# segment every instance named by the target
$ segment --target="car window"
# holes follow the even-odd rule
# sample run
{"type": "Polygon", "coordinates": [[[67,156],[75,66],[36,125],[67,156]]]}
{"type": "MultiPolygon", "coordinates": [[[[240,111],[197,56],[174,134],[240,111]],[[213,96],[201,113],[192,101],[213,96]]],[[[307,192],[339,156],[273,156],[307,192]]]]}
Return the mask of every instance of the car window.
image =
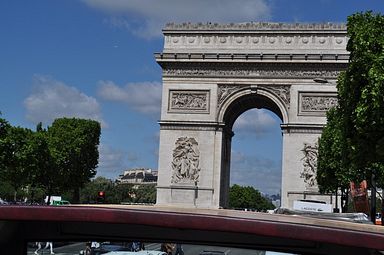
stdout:
{"type": "Polygon", "coordinates": [[[113,242],[105,241],[103,242],[89,241],[87,242],[28,242],[28,254],[42,253],[47,254],[50,252],[57,254],[82,254],[86,255],[90,254],[121,255],[166,255],[170,254],[177,255],[239,255],[289,255],[293,253],[286,253],[274,251],[247,249],[232,247],[216,246],[200,244],[183,244],[172,241],[162,243],[134,241],[122,242],[113,242]]]}

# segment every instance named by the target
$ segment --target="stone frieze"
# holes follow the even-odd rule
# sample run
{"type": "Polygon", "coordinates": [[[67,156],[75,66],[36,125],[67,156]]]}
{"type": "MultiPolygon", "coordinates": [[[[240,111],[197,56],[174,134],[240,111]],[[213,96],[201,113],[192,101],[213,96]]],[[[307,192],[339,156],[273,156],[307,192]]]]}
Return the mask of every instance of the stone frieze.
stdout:
{"type": "Polygon", "coordinates": [[[335,78],[339,75],[340,71],[338,70],[293,70],[288,69],[284,70],[275,69],[270,69],[266,70],[249,68],[247,69],[212,69],[194,68],[190,69],[166,68],[163,71],[163,76],[196,77],[230,77],[263,78],[313,78],[320,77],[335,78]]]}
{"type": "Polygon", "coordinates": [[[326,112],[331,108],[337,106],[338,102],[337,95],[334,93],[306,93],[302,92],[299,97],[300,101],[299,115],[321,115],[325,116],[326,112]]]}
{"type": "Polygon", "coordinates": [[[209,113],[209,91],[205,90],[204,91],[198,90],[194,91],[190,90],[170,90],[169,101],[169,107],[168,112],[187,112],[189,111],[202,113],[201,112],[209,113]]]}

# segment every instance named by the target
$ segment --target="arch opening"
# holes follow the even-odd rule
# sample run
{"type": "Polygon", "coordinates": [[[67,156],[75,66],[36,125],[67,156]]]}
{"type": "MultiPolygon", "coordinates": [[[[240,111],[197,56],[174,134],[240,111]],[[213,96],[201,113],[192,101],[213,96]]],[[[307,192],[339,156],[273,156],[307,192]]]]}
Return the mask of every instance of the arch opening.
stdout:
{"type": "Polygon", "coordinates": [[[265,96],[258,94],[248,94],[239,98],[231,103],[227,108],[224,115],[223,121],[228,129],[232,129],[234,123],[239,116],[243,113],[249,110],[254,108],[261,109],[263,108],[269,110],[274,113],[283,121],[284,121],[283,115],[277,104],[269,98],[265,96]]]}
{"type": "Polygon", "coordinates": [[[239,97],[229,104],[225,111],[223,120],[226,128],[223,137],[223,146],[222,155],[220,204],[224,207],[229,207],[229,190],[231,185],[236,184],[243,186],[251,186],[263,193],[274,193],[272,195],[276,195],[281,194],[282,162],[282,138],[280,125],[284,122],[284,115],[278,105],[271,99],[263,95],[257,94],[249,94],[239,97]],[[269,183],[271,187],[260,186],[260,183],[269,183]]]}

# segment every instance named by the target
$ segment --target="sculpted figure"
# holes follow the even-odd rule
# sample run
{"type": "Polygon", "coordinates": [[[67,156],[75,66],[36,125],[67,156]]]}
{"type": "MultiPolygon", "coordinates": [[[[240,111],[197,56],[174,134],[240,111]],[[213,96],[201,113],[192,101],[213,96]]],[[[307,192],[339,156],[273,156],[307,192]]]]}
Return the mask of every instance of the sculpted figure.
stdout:
{"type": "Polygon", "coordinates": [[[317,144],[312,145],[305,143],[304,145],[304,149],[302,150],[305,156],[301,159],[305,162],[303,164],[304,168],[300,175],[301,178],[304,178],[304,182],[309,186],[307,187],[315,187],[317,184],[316,179],[317,167],[318,149],[317,144]]]}
{"type": "Polygon", "coordinates": [[[199,174],[199,155],[198,144],[194,138],[182,137],[179,137],[175,143],[176,147],[173,152],[172,171],[173,169],[172,182],[177,183],[181,182],[186,183],[193,183],[198,180],[199,174]]]}

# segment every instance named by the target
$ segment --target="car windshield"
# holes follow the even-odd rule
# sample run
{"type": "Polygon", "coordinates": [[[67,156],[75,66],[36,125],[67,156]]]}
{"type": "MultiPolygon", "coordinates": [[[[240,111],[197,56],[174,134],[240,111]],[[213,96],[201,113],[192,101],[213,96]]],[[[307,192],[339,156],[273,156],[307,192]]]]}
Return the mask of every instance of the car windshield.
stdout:
{"type": "Polygon", "coordinates": [[[181,255],[292,255],[292,253],[288,253],[272,251],[248,249],[232,247],[215,246],[200,244],[182,244],[173,242],[159,243],[135,241],[131,242],[127,241],[127,242],[90,241],[88,242],[47,242],[30,242],[27,244],[28,248],[27,254],[35,254],[35,252],[45,252],[49,254],[51,247],[55,254],[71,254],[75,255],[82,254],[129,255],[166,255],[170,254],[181,255]]]}

